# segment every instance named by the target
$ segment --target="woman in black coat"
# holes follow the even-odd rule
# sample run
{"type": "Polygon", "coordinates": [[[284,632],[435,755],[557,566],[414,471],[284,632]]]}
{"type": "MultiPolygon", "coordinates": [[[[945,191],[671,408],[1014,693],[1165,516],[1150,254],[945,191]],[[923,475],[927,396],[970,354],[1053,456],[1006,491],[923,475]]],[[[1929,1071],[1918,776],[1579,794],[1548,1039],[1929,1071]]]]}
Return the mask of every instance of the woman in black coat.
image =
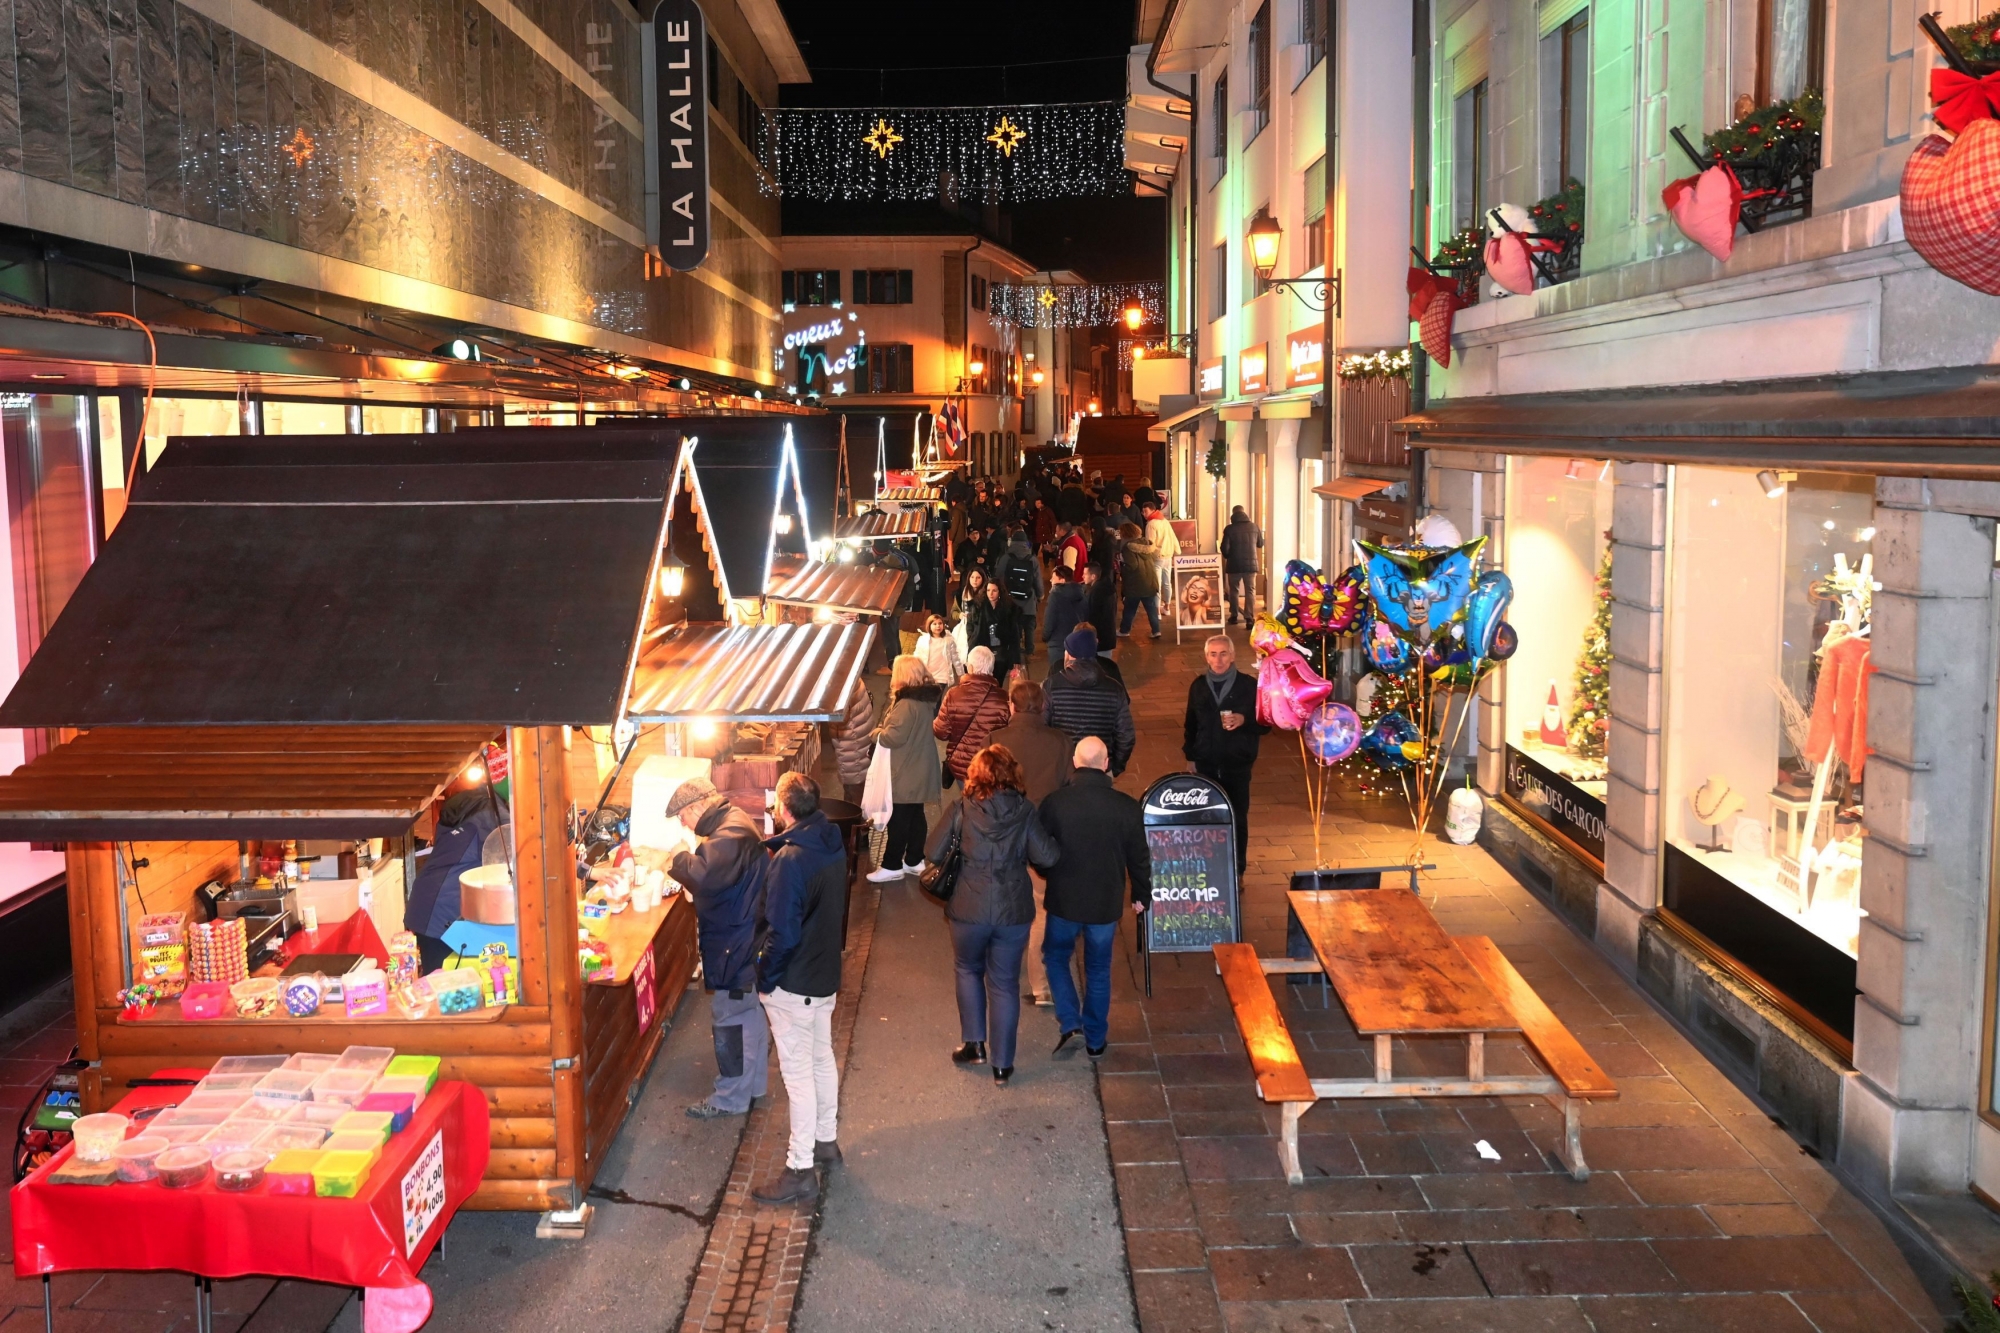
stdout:
{"type": "Polygon", "coordinates": [[[967,651],[980,646],[990,647],[995,657],[994,679],[1005,681],[1010,670],[1020,662],[1020,610],[998,580],[989,580],[985,585],[983,598],[967,607],[967,651]]]}
{"type": "Polygon", "coordinates": [[[996,1084],[1005,1084],[1012,1075],[1020,1008],[1020,972],[1036,910],[1027,864],[1046,870],[1056,864],[1061,853],[1026,796],[1019,763],[1005,746],[989,745],[974,756],[967,770],[964,797],[934,832],[925,855],[930,864],[943,865],[954,831],[959,836],[962,867],[947,908],[956,962],[957,997],[963,1043],[951,1058],[960,1065],[990,1062],[996,1084]]]}

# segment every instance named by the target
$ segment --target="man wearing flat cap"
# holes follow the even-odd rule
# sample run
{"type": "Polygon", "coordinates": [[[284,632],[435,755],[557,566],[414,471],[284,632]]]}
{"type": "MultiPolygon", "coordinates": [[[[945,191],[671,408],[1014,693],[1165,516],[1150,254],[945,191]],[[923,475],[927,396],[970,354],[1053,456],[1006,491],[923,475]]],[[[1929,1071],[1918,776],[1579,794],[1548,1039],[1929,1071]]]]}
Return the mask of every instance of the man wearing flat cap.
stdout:
{"type": "Polygon", "coordinates": [[[760,831],[748,815],[732,806],[706,778],[691,778],[681,784],[667,803],[666,814],[682,823],[697,839],[695,849],[674,855],[668,873],[690,893],[694,904],[705,988],[709,992],[718,1075],[710,1095],[686,1109],[686,1115],[700,1120],[747,1113],[754,1099],[766,1093],[769,1030],[757,989],[756,967],[768,856],[760,831]]]}

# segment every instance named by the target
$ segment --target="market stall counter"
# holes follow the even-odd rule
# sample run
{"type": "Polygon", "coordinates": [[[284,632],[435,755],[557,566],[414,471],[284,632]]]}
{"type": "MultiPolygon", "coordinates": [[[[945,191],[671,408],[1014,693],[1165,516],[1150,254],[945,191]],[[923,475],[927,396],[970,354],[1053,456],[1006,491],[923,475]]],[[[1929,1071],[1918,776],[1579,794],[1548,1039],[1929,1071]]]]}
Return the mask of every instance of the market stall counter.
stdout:
{"type": "Polygon", "coordinates": [[[70,738],[0,780],[0,839],[66,843],[83,1109],[100,1112],[163,1064],[207,1066],[230,1056],[334,1054],[357,1044],[438,1057],[442,1077],[479,1090],[488,1145],[468,1208],[577,1211],[696,966],[694,911],[668,882],[614,893],[586,876],[585,830],[605,803],[591,738],[640,724],[685,752],[687,728],[631,706],[671,698],[704,717],[755,704],[759,718],[818,720],[828,713],[795,707],[851,688],[869,637],[840,626],[751,627],[726,655],[772,667],[817,663],[817,687],[762,692],[712,658],[699,677],[742,684],[735,694],[685,686],[686,663],[659,647],[686,634],[658,593],[676,457],[654,434],[544,430],[479,442],[338,437],[236,444],[176,438],[134,485],[130,508],[0,709],[0,725],[58,730],[70,738]],[[430,857],[448,854],[451,811],[468,812],[464,868],[419,918],[430,857]],[[425,945],[443,935],[484,940],[477,952],[425,945]],[[356,879],[312,878],[315,854],[356,879]]]}

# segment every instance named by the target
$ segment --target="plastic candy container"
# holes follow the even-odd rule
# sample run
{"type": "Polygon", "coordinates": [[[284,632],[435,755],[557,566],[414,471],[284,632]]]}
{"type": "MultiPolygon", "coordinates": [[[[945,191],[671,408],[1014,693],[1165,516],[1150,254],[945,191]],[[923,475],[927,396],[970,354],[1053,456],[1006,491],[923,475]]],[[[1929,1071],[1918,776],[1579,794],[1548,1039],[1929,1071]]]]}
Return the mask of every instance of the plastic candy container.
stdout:
{"type": "Polygon", "coordinates": [[[397,1016],[404,1019],[421,1019],[435,1016],[438,1011],[436,999],[428,982],[420,976],[399,984],[394,984],[390,998],[393,1009],[397,1016]]]}
{"type": "Polygon", "coordinates": [[[297,1104],[294,1108],[288,1123],[300,1123],[328,1131],[351,1109],[347,1104],[336,1102],[324,1102],[314,1101],[297,1104]]]}
{"type": "Polygon", "coordinates": [[[323,1197],[354,1197],[365,1183],[372,1161],[369,1155],[361,1152],[327,1152],[320,1154],[312,1169],[316,1195],[323,1197]]]}
{"type": "Polygon", "coordinates": [[[327,1131],[321,1127],[298,1122],[286,1122],[271,1126],[258,1136],[254,1144],[256,1148],[272,1153],[295,1149],[317,1149],[323,1145],[327,1137],[327,1131]]]}
{"type": "Polygon", "coordinates": [[[335,1067],[342,1070],[365,1070],[373,1077],[382,1074],[397,1055],[393,1048],[354,1045],[346,1048],[339,1057],[335,1067]]]}
{"type": "Polygon", "coordinates": [[[316,975],[296,975],[286,981],[283,997],[285,1007],[288,1013],[296,1017],[306,1017],[316,1014],[321,1007],[323,992],[321,979],[316,975]]]}
{"type": "Polygon", "coordinates": [[[373,1070],[336,1068],[318,1076],[313,1086],[312,1099],[319,1102],[337,1103],[352,1108],[371,1090],[376,1075],[373,1070]]]}
{"type": "Polygon", "coordinates": [[[296,1103],[290,1100],[267,1098],[260,1095],[252,1098],[236,1109],[229,1118],[234,1120],[255,1121],[269,1124],[278,1122],[287,1118],[296,1103]]]}
{"type": "Polygon", "coordinates": [[[195,1092],[231,1092],[248,1093],[255,1087],[262,1076],[254,1073],[238,1073],[220,1074],[212,1073],[195,1084],[195,1092]]]}
{"type": "Polygon", "coordinates": [[[485,1006],[478,974],[470,969],[434,972],[425,978],[435,995],[439,1012],[446,1015],[473,1012],[485,1006]]]}
{"type": "MultiPolygon", "coordinates": [[[[374,1085],[374,1094],[408,1095],[412,1114],[421,1106],[428,1090],[427,1081],[420,1076],[383,1075],[374,1085]]],[[[364,1105],[362,1109],[373,1109],[364,1105]]]]}
{"type": "Polygon", "coordinates": [[[307,1100],[317,1075],[302,1070],[282,1069],[266,1074],[255,1089],[255,1096],[268,1100],[297,1102],[307,1100]]]}
{"type": "Polygon", "coordinates": [[[259,1018],[276,1016],[281,1010],[282,1000],[277,979],[270,977],[255,977],[236,982],[230,988],[231,997],[235,1003],[237,1015],[244,1018],[259,1018]]]}
{"type": "Polygon", "coordinates": [[[417,979],[421,972],[421,958],[419,945],[414,932],[403,931],[394,933],[389,940],[389,979],[392,987],[403,986],[417,979]]]}
{"type": "Polygon", "coordinates": [[[417,1098],[407,1092],[394,1092],[383,1089],[382,1080],[378,1080],[374,1091],[359,1104],[359,1111],[363,1113],[376,1112],[386,1112],[391,1116],[390,1134],[400,1133],[408,1124],[414,1113],[417,1098]]]}
{"type": "MultiPolygon", "coordinates": [[[[388,1009],[388,982],[386,974],[371,965],[348,973],[343,981],[345,1013],[350,1018],[384,1015],[388,1009]]],[[[354,1049],[385,1049],[381,1048],[349,1048],[354,1049]]],[[[384,1065],[388,1057],[384,1056],[384,1065]]]]}
{"type": "Polygon", "coordinates": [[[338,1057],[330,1054],[314,1053],[298,1053],[292,1055],[283,1062],[282,1069],[304,1072],[316,1075],[331,1069],[338,1063],[338,1057]]]}
{"type": "Polygon", "coordinates": [[[373,1132],[346,1132],[332,1134],[321,1147],[326,1152],[360,1153],[368,1157],[371,1161],[380,1155],[383,1141],[373,1132]]]}
{"type": "Polygon", "coordinates": [[[219,981],[202,981],[189,984],[181,997],[181,1014],[184,1019],[210,1019],[222,1017],[230,995],[229,984],[219,981]]]}
{"type": "Polygon", "coordinates": [[[232,1112],[250,1098],[249,1092],[242,1090],[219,1092],[206,1092],[198,1090],[182,1100],[174,1110],[179,1111],[209,1111],[232,1112]]]}
{"type": "Polygon", "coordinates": [[[285,1195],[311,1195],[315,1193],[314,1170],[323,1154],[319,1151],[294,1149],[278,1152],[270,1160],[265,1170],[267,1193],[285,1195]]]}
{"type": "Polygon", "coordinates": [[[261,1075],[278,1068],[289,1066],[289,1058],[281,1055],[248,1055],[244,1056],[230,1056],[217,1060],[211,1071],[211,1076],[248,1074],[261,1075]]]}
{"type": "Polygon", "coordinates": [[[373,1133],[378,1143],[385,1141],[393,1131],[394,1115],[386,1110],[356,1110],[345,1116],[334,1127],[335,1134],[356,1133],[373,1133]]]}
{"type": "Polygon", "coordinates": [[[213,1126],[202,1126],[162,1127],[156,1124],[148,1127],[147,1132],[166,1139],[171,1146],[177,1147],[204,1143],[213,1126]]]}
{"type": "Polygon", "coordinates": [[[214,1159],[213,1168],[218,1189],[230,1192],[241,1192],[253,1189],[264,1180],[271,1153],[249,1148],[224,1154],[214,1159]]]}
{"type": "Polygon", "coordinates": [[[385,1076],[396,1077],[418,1076],[423,1078],[425,1092],[433,1088],[438,1078],[442,1058],[434,1055],[417,1055],[407,1054],[397,1056],[390,1061],[385,1071],[385,1076]]]}
{"type": "Polygon", "coordinates": [[[155,1163],[161,1183],[168,1188],[188,1188],[200,1183],[209,1175],[211,1158],[208,1148],[200,1145],[168,1147],[159,1154],[155,1163]]]}
{"type": "Polygon", "coordinates": [[[149,1127],[149,1133],[152,1128],[185,1127],[213,1128],[229,1118],[229,1111],[210,1109],[189,1110],[182,1106],[164,1111],[154,1118],[149,1127]]]}
{"type": "Polygon", "coordinates": [[[232,1118],[208,1132],[202,1141],[210,1150],[212,1154],[254,1146],[255,1142],[271,1125],[267,1122],[232,1118]]]}
{"type": "Polygon", "coordinates": [[[97,1163],[111,1160],[113,1150],[124,1138],[130,1122],[125,1116],[108,1113],[82,1116],[71,1124],[76,1158],[84,1162],[97,1163]]]}
{"type": "Polygon", "coordinates": [[[118,1143],[111,1149],[111,1158],[116,1163],[118,1178],[126,1182],[141,1182],[156,1179],[158,1175],[157,1158],[171,1146],[159,1136],[145,1135],[118,1143]]]}

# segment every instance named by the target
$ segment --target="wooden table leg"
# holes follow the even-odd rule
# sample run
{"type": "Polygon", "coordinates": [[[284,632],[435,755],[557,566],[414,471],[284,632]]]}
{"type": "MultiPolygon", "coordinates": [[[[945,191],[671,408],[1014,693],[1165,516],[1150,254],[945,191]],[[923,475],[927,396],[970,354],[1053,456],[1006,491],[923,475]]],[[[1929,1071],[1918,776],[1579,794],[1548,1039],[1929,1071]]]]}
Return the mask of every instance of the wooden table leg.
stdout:
{"type": "Polygon", "coordinates": [[[1282,1106],[1283,1122],[1280,1152],[1288,1183],[1292,1185],[1303,1184],[1303,1174],[1298,1155],[1298,1146],[1297,1142],[1299,1119],[1311,1103],[1287,1102],[1282,1106]]]}
{"type": "Polygon", "coordinates": [[[1375,1078],[1377,1082],[1386,1083],[1392,1081],[1392,1037],[1386,1034],[1374,1037],[1375,1078]]]}
{"type": "Polygon", "coordinates": [[[1580,1134],[1580,1115],[1581,1101],[1566,1096],[1553,1099],[1560,1102],[1564,1114],[1563,1159],[1573,1179],[1583,1182],[1589,1178],[1589,1169],[1583,1155],[1580,1134]]]}
{"type": "Polygon", "coordinates": [[[1468,1035],[1468,1080],[1476,1083],[1485,1081],[1485,1056],[1484,1033],[1475,1032],[1468,1035]]]}

